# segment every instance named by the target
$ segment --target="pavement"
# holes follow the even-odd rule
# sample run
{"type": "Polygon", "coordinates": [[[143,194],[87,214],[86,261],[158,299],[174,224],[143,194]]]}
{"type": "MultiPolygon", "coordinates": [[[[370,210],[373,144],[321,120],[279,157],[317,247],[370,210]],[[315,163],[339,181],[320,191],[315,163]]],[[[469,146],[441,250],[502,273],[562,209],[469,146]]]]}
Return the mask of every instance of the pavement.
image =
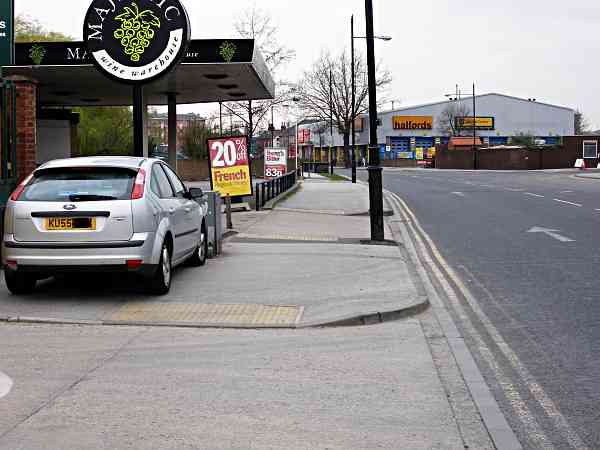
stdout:
{"type": "Polygon", "coordinates": [[[225,241],[222,254],[202,268],[181,267],[174,271],[172,288],[167,296],[157,298],[144,294],[137,280],[133,278],[82,276],[41,281],[34,295],[18,297],[9,294],[2,279],[0,283],[0,319],[36,322],[77,322],[95,324],[124,324],[229,327],[300,327],[357,321],[382,320],[391,314],[411,314],[427,307],[427,299],[418,293],[397,245],[366,245],[370,232],[368,212],[368,191],[364,186],[332,182],[322,177],[315,176],[305,180],[298,191],[281,202],[271,211],[233,213],[234,237],[225,241]]]}
{"type": "MultiPolygon", "coordinates": [[[[445,273],[448,266],[462,285],[448,307],[510,424],[526,449],[600,448],[600,392],[597,388],[600,366],[597,355],[600,350],[600,316],[598,264],[598,233],[600,222],[600,193],[599,172],[591,170],[493,172],[420,169],[416,171],[384,171],[384,188],[401,198],[414,215],[411,226],[418,220],[423,231],[438,248],[444,263],[436,265],[445,273]]],[[[360,172],[359,179],[367,180],[360,172]]]]}
{"type": "Polygon", "coordinates": [[[521,449],[451,318],[423,276],[423,266],[409,251],[413,244],[398,231],[402,221],[396,216],[386,219],[387,245],[365,245],[369,230],[366,187],[311,176],[296,193],[268,211],[237,213],[233,215],[237,234],[225,242],[223,254],[200,270],[185,268],[176,271],[172,292],[159,300],[136,293],[136,287],[122,280],[47,281],[33,296],[20,298],[1,293],[0,315],[90,319],[88,324],[0,322],[0,450],[66,449],[370,449],[521,449]],[[100,326],[112,321],[130,326],[100,326]],[[151,323],[177,326],[143,326],[151,323]]]}

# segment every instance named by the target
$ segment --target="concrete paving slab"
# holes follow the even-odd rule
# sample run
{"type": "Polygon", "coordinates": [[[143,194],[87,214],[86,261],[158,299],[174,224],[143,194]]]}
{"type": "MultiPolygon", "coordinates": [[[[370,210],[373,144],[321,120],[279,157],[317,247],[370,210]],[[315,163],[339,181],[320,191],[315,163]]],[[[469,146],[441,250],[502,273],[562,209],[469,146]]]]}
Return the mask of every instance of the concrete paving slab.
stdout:
{"type": "Polygon", "coordinates": [[[15,385],[10,394],[0,401],[0,450],[6,450],[155,449],[366,449],[381,448],[410,450],[463,449],[464,445],[419,324],[409,321],[357,328],[267,331],[113,328],[105,335],[107,328],[0,325],[0,341],[12,344],[2,348],[2,368],[14,378],[15,385]]]}
{"type": "Polygon", "coordinates": [[[364,212],[369,210],[368,197],[368,190],[364,185],[341,182],[332,182],[326,179],[313,180],[309,179],[304,179],[299,193],[292,196],[279,203],[278,207],[290,209],[327,211],[337,212],[341,211],[352,212],[364,212]]]}

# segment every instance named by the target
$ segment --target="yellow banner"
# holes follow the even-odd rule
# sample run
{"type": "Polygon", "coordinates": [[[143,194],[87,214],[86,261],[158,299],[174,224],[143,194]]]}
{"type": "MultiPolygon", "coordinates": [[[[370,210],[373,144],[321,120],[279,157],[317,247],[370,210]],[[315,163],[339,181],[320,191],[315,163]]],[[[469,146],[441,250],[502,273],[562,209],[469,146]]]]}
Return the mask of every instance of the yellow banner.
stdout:
{"type": "MultiPolygon", "coordinates": [[[[475,117],[475,128],[485,130],[494,130],[494,117],[475,117]]],[[[470,117],[458,117],[457,119],[459,123],[459,128],[467,128],[465,129],[473,128],[473,116],[470,117]]]]}
{"type": "Polygon", "coordinates": [[[393,124],[393,129],[398,130],[431,130],[433,127],[433,116],[393,116],[392,120],[393,124]]]}
{"type": "Polygon", "coordinates": [[[223,196],[230,195],[231,197],[238,196],[251,195],[252,193],[250,171],[247,165],[236,166],[221,168],[212,168],[212,173],[213,189],[218,192],[223,196]]]}

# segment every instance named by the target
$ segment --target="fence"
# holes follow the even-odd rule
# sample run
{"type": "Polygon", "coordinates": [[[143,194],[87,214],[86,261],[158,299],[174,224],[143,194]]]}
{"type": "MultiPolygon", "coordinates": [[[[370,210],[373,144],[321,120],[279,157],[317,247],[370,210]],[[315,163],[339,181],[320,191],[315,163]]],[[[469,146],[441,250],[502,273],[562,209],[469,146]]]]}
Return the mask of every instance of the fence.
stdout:
{"type": "Polygon", "coordinates": [[[261,182],[256,184],[255,191],[256,211],[260,211],[260,209],[264,207],[267,202],[271,200],[290,189],[296,184],[297,176],[296,170],[284,175],[267,181],[261,182]]]}

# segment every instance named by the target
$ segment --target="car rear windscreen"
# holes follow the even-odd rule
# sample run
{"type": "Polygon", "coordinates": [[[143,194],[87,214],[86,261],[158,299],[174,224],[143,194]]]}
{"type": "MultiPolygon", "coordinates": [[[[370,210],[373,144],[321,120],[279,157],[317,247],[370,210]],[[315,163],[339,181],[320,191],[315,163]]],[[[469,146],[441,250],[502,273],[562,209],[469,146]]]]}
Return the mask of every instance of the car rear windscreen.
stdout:
{"type": "Polygon", "coordinates": [[[134,181],[138,172],[129,169],[115,168],[103,168],[93,167],[91,168],[57,168],[38,171],[19,197],[19,201],[71,202],[119,200],[130,200],[134,181]]]}

